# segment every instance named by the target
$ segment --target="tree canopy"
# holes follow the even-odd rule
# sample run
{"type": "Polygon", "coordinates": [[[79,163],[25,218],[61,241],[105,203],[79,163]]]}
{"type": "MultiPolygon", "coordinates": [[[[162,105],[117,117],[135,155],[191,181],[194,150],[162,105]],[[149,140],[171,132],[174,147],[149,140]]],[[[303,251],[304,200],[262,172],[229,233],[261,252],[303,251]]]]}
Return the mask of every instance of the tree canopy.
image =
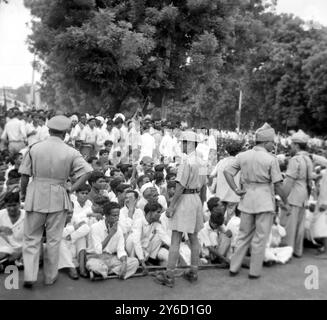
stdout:
{"type": "Polygon", "coordinates": [[[243,91],[242,128],[249,129],[251,121],[258,125],[269,120],[279,131],[284,131],[289,127],[299,126],[305,130],[319,134],[326,134],[324,123],[327,116],[326,104],[327,96],[327,40],[326,28],[313,26],[292,15],[277,15],[273,10],[276,1],[260,0],[185,0],[156,1],[152,0],[54,0],[50,2],[45,0],[25,0],[25,5],[30,8],[34,17],[33,32],[29,39],[30,48],[42,62],[42,96],[50,107],[84,111],[92,109],[95,113],[102,109],[111,114],[118,111],[133,112],[138,105],[153,104],[162,110],[162,116],[177,119],[188,119],[191,125],[235,129],[235,112],[238,107],[239,90],[243,91]]]}

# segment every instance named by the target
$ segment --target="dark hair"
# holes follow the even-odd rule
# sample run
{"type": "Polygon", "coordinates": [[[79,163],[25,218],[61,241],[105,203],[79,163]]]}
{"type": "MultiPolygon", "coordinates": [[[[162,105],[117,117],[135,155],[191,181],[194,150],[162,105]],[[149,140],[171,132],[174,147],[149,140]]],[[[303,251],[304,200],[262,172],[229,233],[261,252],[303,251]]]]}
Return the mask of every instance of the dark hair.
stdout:
{"type": "Polygon", "coordinates": [[[147,214],[147,213],[155,211],[159,209],[162,209],[161,203],[160,205],[158,202],[149,202],[145,205],[144,210],[145,214],[147,214]]]}
{"type": "Polygon", "coordinates": [[[141,175],[137,180],[137,184],[140,189],[140,185],[143,181],[145,177],[151,178],[149,176],[145,175],[141,175]]]}
{"type": "Polygon", "coordinates": [[[20,157],[18,156],[22,156],[22,153],[18,153],[20,152],[16,153],[15,153],[11,156],[10,163],[13,165],[15,161],[20,157]]]}
{"type": "Polygon", "coordinates": [[[4,198],[4,202],[5,204],[12,203],[20,203],[20,197],[19,192],[10,192],[6,193],[6,194],[4,198]]]}
{"type": "Polygon", "coordinates": [[[85,191],[90,192],[91,188],[89,185],[85,184],[84,184],[80,186],[79,187],[76,191],[76,193],[82,192],[85,191]]]}
{"type": "Polygon", "coordinates": [[[213,208],[217,206],[221,201],[218,197],[214,197],[210,198],[207,202],[207,205],[210,212],[211,212],[213,208]]]}
{"type": "Polygon", "coordinates": [[[299,146],[300,150],[301,150],[305,151],[307,148],[307,144],[305,143],[297,143],[299,146]]]}
{"type": "Polygon", "coordinates": [[[167,189],[174,188],[176,188],[176,181],[169,181],[167,184],[167,189]]]}
{"type": "Polygon", "coordinates": [[[111,140],[107,140],[104,142],[104,146],[113,145],[113,142],[111,140]]]}
{"type": "Polygon", "coordinates": [[[123,120],[121,117],[119,117],[115,119],[114,124],[116,125],[123,124],[124,121],[123,120]]]}
{"type": "Polygon", "coordinates": [[[174,173],[168,173],[166,176],[166,181],[169,181],[172,177],[176,177],[177,175],[174,173]]]}
{"type": "Polygon", "coordinates": [[[105,177],[103,173],[99,171],[93,171],[91,174],[90,178],[88,180],[89,185],[92,187],[94,183],[101,178],[104,178],[105,177]]]}
{"type": "Polygon", "coordinates": [[[160,165],[156,165],[154,169],[155,169],[155,172],[163,172],[165,167],[163,164],[158,164],[160,165]]]}
{"type": "Polygon", "coordinates": [[[88,158],[87,162],[90,164],[93,164],[91,163],[95,160],[98,160],[98,158],[94,156],[93,156],[89,158],[88,158]]]}
{"type": "Polygon", "coordinates": [[[237,141],[233,141],[233,142],[228,143],[225,148],[229,155],[234,156],[235,156],[242,151],[243,145],[242,143],[237,141]]]}
{"type": "Polygon", "coordinates": [[[154,179],[156,184],[158,184],[164,181],[164,174],[161,172],[155,172],[154,175],[154,179]]]}
{"type": "Polygon", "coordinates": [[[19,173],[18,169],[13,169],[9,171],[8,176],[8,181],[14,179],[19,179],[21,178],[21,174],[19,173]]]}
{"type": "Polygon", "coordinates": [[[99,152],[100,157],[101,156],[105,153],[109,153],[108,150],[104,149],[101,149],[99,152]]]}
{"type": "Polygon", "coordinates": [[[97,204],[98,205],[102,206],[108,202],[110,202],[108,198],[106,196],[100,195],[96,195],[94,198],[93,203],[97,204]]]}
{"type": "Polygon", "coordinates": [[[224,215],[224,211],[221,212],[217,211],[219,212],[215,212],[211,213],[210,218],[211,221],[216,224],[221,224],[223,221],[224,215]]]}
{"type": "Polygon", "coordinates": [[[116,171],[117,172],[122,172],[118,169],[115,168],[110,171],[110,176],[113,177],[116,171]]]}
{"type": "Polygon", "coordinates": [[[113,179],[110,183],[110,186],[113,192],[116,193],[116,189],[121,183],[121,179],[117,178],[113,179]]]}
{"type": "Polygon", "coordinates": [[[113,209],[120,209],[120,207],[118,203],[114,202],[107,202],[103,207],[103,214],[106,216],[110,216],[113,209]]]}
{"type": "Polygon", "coordinates": [[[150,181],[153,181],[154,179],[154,175],[155,175],[154,171],[150,170],[147,170],[145,173],[145,175],[149,177],[150,181]]]}
{"type": "Polygon", "coordinates": [[[126,194],[131,193],[133,193],[136,200],[139,198],[139,195],[137,191],[130,189],[129,188],[126,192],[126,194]]]}
{"type": "Polygon", "coordinates": [[[115,190],[117,194],[118,192],[121,193],[122,193],[127,189],[131,188],[131,186],[127,184],[122,184],[122,183],[118,185],[115,190]]]}

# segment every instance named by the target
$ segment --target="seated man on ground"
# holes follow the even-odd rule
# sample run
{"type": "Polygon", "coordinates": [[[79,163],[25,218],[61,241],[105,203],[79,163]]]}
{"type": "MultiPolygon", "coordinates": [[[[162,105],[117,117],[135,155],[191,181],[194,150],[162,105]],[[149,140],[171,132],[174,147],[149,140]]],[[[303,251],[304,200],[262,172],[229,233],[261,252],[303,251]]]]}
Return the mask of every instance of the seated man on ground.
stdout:
{"type": "Polygon", "coordinates": [[[137,200],[138,202],[138,193],[134,190],[128,189],[125,193],[125,206],[120,210],[119,223],[120,226],[124,234],[125,238],[130,234],[133,222],[137,216],[144,216],[144,212],[140,209],[136,208],[137,200]]]}
{"type": "Polygon", "coordinates": [[[137,207],[144,211],[145,205],[149,202],[157,202],[162,206],[163,210],[167,210],[167,204],[166,200],[164,196],[159,194],[157,190],[153,185],[151,182],[144,185],[143,185],[140,191],[141,195],[141,197],[137,204],[137,207]]]}
{"type": "Polygon", "coordinates": [[[60,244],[59,259],[58,269],[68,269],[68,274],[71,279],[76,280],[78,279],[78,274],[75,266],[79,266],[80,275],[83,277],[87,277],[85,266],[86,253],[87,239],[90,229],[89,225],[83,220],[78,222],[75,220],[74,222],[74,216],[72,213],[68,213],[67,215],[65,227],[63,231],[62,239],[60,244]]]}
{"type": "Polygon", "coordinates": [[[18,190],[17,192],[11,192],[7,193],[4,199],[5,205],[5,209],[0,211],[0,269],[2,269],[3,265],[14,263],[19,266],[21,265],[22,252],[23,238],[23,228],[25,212],[20,209],[20,198],[18,190]]]}
{"type": "Polygon", "coordinates": [[[166,232],[163,229],[160,223],[160,218],[162,211],[162,206],[157,202],[150,202],[145,205],[144,211],[145,215],[141,215],[134,219],[131,232],[126,241],[126,249],[129,255],[130,256],[137,257],[144,271],[146,270],[146,262],[154,263],[155,265],[158,261],[165,263],[168,261],[168,250],[170,243],[170,239],[166,232]]]}
{"type": "Polygon", "coordinates": [[[209,220],[204,225],[203,229],[201,229],[198,235],[200,246],[200,252],[201,260],[205,263],[214,263],[221,264],[222,267],[229,267],[229,260],[227,259],[227,255],[229,251],[231,243],[231,239],[232,235],[231,231],[226,231],[225,233],[224,222],[225,207],[218,197],[210,198],[207,204],[211,214],[209,220]]]}
{"type": "Polygon", "coordinates": [[[86,266],[88,270],[103,276],[104,278],[111,273],[118,275],[120,279],[127,279],[136,273],[139,265],[138,260],[135,258],[128,257],[125,248],[125,239],[122,231],[118,224],[120,209],[118,203],[110,202],[105,204],[103,209],[104,219],[92,225],[90,232],[90,243],[87,251],[88,253],[86,266]]]}
{"type": "Polygon", "coordinates": [[[293,252],[293,247],[289,246],[280,247],[282,240],[286,235],[286,229],[280,225],[277,217],[274,218],[274,223],[272,227],[270,235],[266,246],[264,264],[267,266],[277,263],[285,264],[292,258],[293,252]]]}
{"type": "Polygon", "coordinates": [[[106,196],[109,200],[109,195],[107,190],[107,185],[105,177],[103,173],[97,171],[93,171],[88,181],[89,185],[90,185],[91,189],[88,195],[88,199],[92,202],[93,202],[95,197],[98,195],[106,196]]]}

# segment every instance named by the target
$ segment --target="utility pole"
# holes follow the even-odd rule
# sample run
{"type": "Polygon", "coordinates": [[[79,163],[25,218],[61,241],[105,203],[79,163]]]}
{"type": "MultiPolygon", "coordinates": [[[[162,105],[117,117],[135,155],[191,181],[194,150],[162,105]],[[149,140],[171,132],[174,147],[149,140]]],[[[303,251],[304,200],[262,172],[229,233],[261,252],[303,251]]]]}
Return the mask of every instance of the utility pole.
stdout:
{"type": "Polygon", "coordinates": [[[34,105],[35,105],[35,90],[34,86],[35,76],[35,65],[36,59],[36,55],[34,52],[34,56],[32,66],[32,76],[31,89],[30,93],[31,97],[31,104],[34,105]]]}
{"type": "Polygon", "coordinates": [[[238,132],[240,131],[241,119],[242,102],[243,94],[241,88],[240,90],[239,101],[238,116],[238,123],[237,128],[238,132]]]}

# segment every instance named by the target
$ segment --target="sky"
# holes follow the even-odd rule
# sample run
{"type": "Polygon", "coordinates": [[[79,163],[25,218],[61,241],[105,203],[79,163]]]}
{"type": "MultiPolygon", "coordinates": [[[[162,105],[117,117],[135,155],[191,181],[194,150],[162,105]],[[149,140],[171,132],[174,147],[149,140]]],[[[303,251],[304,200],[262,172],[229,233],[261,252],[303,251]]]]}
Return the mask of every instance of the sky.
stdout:
{"type": "MultiPolygon", "coordinates": [[[[0,3],[0,89],[4,86],[8,86],[16,88],[26,83],[31,83],[32,79],[32,66],[33,56],[28,50],[26,39],[31,30],[26,24],[30,22],[32,18],[28,9],[23,6],[23,0],[9,0],[9,4],[0,3]]],[[[322,24],[327,26],[327,0],[278,0],[277,13],[292,13],[306,20],[314,20],[322,24]]],[[[36,81],[40,79],[40,75],[36,74],[36,81]]]]}

